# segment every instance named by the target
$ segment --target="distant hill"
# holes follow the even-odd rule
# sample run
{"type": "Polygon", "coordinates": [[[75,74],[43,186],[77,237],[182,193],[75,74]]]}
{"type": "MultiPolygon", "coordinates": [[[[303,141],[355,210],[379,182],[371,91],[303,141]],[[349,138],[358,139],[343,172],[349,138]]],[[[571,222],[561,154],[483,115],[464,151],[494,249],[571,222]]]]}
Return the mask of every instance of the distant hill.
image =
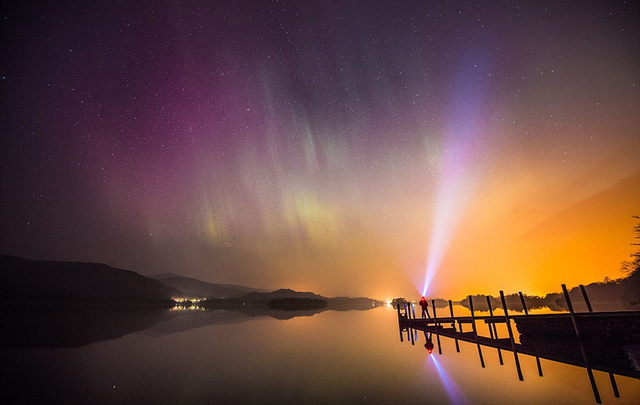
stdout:
{"type": "Polygon", "coordinates": [[[160,275],[150,276],[154,279],[169,287],[174,288],[188,294],[206,297],[223,298],[221,299],[238,297],[251,292],[261,292],[266,290],[252,288],[244,286],[227,284],[215,284],[206,282],[192,278],[182,276],[172,273],[165,273],[160,275]]]}
{"type": "Polygon", "coordinates": [[[97,263],[50,261],[34,261],[12,256],[1,255],[0,260],[0,300],[5,303],[18,302],[67,303],[165,303],[172,305],[171,296],[180,295],[180,291],[166,286],[156,280],[150,279],[132,271],[124,270],[97,263]]]}
{"type": "Polygon", "coordinates": [[[199,280],[168,273],[156,276],[159,280],[146,277],[132,271],[124,270],[97,263],[50,261],[35,261],[12,256],[0,256],[0,300],[4,303],[162,303],[173,305],[172,297],[199,296],[212,297],[201,304],[206,307],[232,309],[246,305],[254,307],[253,313],[260,307],[267,309],[270,301],[293,298],[298,299],[322,300],[327,302],[327,309],[343,310],[352,309],[369,309],[383,303],[369,298],[351,298],[345,297],[329,298],[310,292],[300,292],[289,289],[281,289],[271,292],[257,291],[245,286],[207,283],[199,280]]]}
{"type": "Polygon", "coordinates": [[[252,292],[243,296],[239,297],[242,301],[247,302],[251,302],[255,303],[262,302],[267,302],[274,299],[292,298],[296,298],[323,299],[328,299],[320,295],[310,292],[300,292],[289,289],[281,289],[271,292],[252,292]]]}
{"type": "Polygon", "coordinates": [[[300,292],[289,289],[281,289],[271,292],[254,292],[238,297],[226,299],[211,299],[203,301],[200,305],[209,308],[216,308],[233,309],[237,307],[268,307],[270,302],[288,299],[322,301],[327,303],[325,309],[335,310],[370,309],[374,307],[383,305],[383,302],[369,298],[363,297],[354,298],[344,297],[329,298],[310,292],[300,292]]]}
{"type": "Polygon", "coordinates": [[[289,311],[310,310],[316,310],[323,309],[327,307],[327,301],[319,299],[305,298],[283,298],[279,299],[274,299],[269,301],[268,304],[269,308],[274,309],[289,311]]]}
{"type": "Polygon", "coordinates": [[[327,309],[339,311],[354,310],[367,310],[376,307],[385,305],[385,303],[381,301],[372,299],[367,297],[337,297],[328,299],[328,304],[327,309]]]}

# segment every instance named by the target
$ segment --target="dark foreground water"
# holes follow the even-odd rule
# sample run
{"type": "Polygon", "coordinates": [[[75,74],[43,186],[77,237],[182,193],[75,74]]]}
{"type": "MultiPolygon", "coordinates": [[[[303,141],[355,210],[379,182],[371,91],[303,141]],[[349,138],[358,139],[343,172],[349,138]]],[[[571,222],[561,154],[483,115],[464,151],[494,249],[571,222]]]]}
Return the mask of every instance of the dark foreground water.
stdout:
{"type": "MultiPolygon", "coordinates": [[[[542,360],[544,377],[538,376],[535,358],[520,355],[525,380],[519,382],[512,355],[503,352],[505,364],[501,366],[495,349],[483,348],[486,368],[481,368],[476,345],[461,342],[458,354],[452,340],[442,339],[443,355],[426,353],[423,334],[415,345],[400,342],[395,310],[388,308],[344,312],[326,311],[311,316],[277,319],[269,316],[221,310],[208,312],[122,309],[117,311],[76,310],[74,315],[47,312],[3,318],[1,359],[2,369],[1,396],[10,403],[119,404],[253,404],[416,404],[595,404],[586,369],[542,360]],[[29,330],[35,321],[41,326],[29,330]]],[[[621,398],[614,398],[608,374],[594,371],[603,404],[640,404],[640,380],[616,376],[621,398]]]]}

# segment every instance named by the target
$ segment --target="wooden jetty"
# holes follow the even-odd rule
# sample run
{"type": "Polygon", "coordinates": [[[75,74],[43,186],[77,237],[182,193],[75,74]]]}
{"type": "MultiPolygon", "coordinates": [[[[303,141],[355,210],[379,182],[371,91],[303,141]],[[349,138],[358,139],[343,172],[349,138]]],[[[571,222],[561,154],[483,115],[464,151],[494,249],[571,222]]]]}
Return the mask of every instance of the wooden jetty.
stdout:
{"type": "Polygon", "coordinates": [[[566,286],[562,285],[569,312],[550,314],[529,314],[523,295],[519,293],[525,315],[509,315],[503,291],[500,292],[503,315],[495,315],[488,296],[487,301],[490,316],[477,316],[474,311],[472,296],[468,297],[471,316],[454,316],[452,302],[449,300],[449,315],[438,316],[434,300],[432,300],[432,314],[420,308],[421,316],[416,316],[415,309],[410,302],[397,306],[401,342],[406,331],[408,340],[415,344],[414,331],[424,331],[426,336],[435,334],[438,345],[438,352],[442,354],[440,337],[453,338],[456,344],[456,350],[460,351],[458,341],[473,343],[477,348],[481,366],[485,367],[482,347],[496,348],[500,363],[503,364],[502,351],[513,353],[519,380],[524,380],[518,355],[528,355],[536,358],[539,376],[543,376],[540,358],[586,368],[596,402],[601,403],[600,394],[593,375],[593,369],[608,373],[615,397],[619,397],[615,375],[640,379],[640,367],[629,358],[640,359],[640,311],[602,312],[593,312],[584,287],[580,287],[589,312],[575,313],[566,286]],[[489,336],[478,335],[477,322],[488,325],[489,336]],[[496,324],[505,324],[507,336],[499,336],[496,324]],[[514,337],[516,327],[519,334],[519,343],[514,337]]]}

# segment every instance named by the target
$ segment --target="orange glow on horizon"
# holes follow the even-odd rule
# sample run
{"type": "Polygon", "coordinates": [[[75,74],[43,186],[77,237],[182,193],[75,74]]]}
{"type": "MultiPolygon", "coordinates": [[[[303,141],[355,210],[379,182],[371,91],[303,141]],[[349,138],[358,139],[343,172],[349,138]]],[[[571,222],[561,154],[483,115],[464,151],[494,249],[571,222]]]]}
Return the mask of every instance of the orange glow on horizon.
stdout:
{"type": "MultiPolygon", "coordinates": [[[[620,269],[621,262],[627,260],[632,251],[634,219],[630,216],[640,211],[640,185],[640,172],[635,175],[571,204],[559,204],[554,211],[551,205],[541,206],[538,212],[527,210],[542,202],[532,199],[525,205],[521,201],[509,202],[508,192],[490,206],[493,190],[487,189],[473,201],[451,245],[429,296],[451,299],[460,299],[469,294],[497,294],[499,290],[539,295],[560,291],[560,284],[564,283],[570,286],[600,281],[607,277],[614,279],[624,276],[620,269]]],[[[315,291],[340,291],[336,295],[366,295],[376,298],[403,296],[409,298],[420,296],[418,281],[424,268],[426,236],[423,220],[394,233],[388,238],[355,237],[341,244],[343,250],[313,262],[319,267],[308,273],[318,278],[311,277],[307,289],[315,291]],[[340,264],[353,271],[340,271],[340,264]],[[331,270],[330,263],[338,265],[331,270]]],[[[388,218],[384,225],[389,225],[393,220],[388,218]]],[[[550,199],[547,194],[538,200],[550,199]]]]}

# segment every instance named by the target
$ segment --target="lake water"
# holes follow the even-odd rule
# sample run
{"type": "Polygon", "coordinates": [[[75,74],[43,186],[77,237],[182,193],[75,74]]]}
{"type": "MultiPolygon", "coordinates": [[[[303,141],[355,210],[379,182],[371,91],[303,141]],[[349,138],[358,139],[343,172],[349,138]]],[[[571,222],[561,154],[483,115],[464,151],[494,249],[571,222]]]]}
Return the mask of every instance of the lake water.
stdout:
{"type": "MultiPolygon", "coordinates": [[[[544,377],[538,376],[535,358],[524,355],[520,356],[525,381],[519,381],[511,353],[503,352],[505,365],[499,365],[496,349],[483,348],[486,367],[482,369],[475,344],[461,342],[459,354],[452,339],[441,338],[443,354],[428,354],[424,347],[424,334],[418,334],[418,343],[400,342],[396,313],[392,308],[383,307],[365,311],[329,311],[286,319],[250,315],[233,311],[180,311],[158,310],[146,314],[122,311],[115,316],[89,312],[70,318],[45,313],[39,317],[18,317],[26,322],[38,321],[43,327],[35,331],[18,331],[20,321],[3,319],[2,378],[2,397],[13,403],[118,404],[226,404],[393,404],[397,403],[462,404],[595,404],[585,368],[542,360],[544,377]],[[78,330],[88,332],[77,337],[78,330]],[[41,339],[43,334],[53,340],[41,339]]],[[[616,376],[621,398],[614,397],[607,373],[594,371],[603,404],[640,404],[640,380],[616,376]]]]}

